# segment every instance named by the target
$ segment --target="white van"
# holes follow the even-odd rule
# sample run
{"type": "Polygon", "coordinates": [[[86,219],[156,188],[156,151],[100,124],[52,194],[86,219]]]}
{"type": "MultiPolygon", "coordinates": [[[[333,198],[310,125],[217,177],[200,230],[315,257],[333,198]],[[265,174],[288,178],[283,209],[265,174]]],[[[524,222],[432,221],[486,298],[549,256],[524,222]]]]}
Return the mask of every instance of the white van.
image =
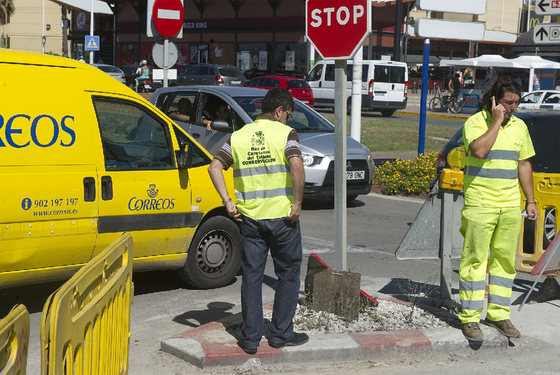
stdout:
{"type": "MultiPolygon", "coordinates": [[[[381,112],[383,116],[390,117],[396,110],[406,108],[407,101],[408,71],[406,63],[386,60],[362,60],[362,108],[381,112]]],[[[333,60],[323,60],[316,63],[308,74],[306,78],[313,92],[315,102],[313,107],[327,107],[334,108],[335,70],[335,64],[333,60]]],[[[352,86],[353,60],[348,60],[347,65],[347,88],[348,108],[350,108],[352,86]]]]}

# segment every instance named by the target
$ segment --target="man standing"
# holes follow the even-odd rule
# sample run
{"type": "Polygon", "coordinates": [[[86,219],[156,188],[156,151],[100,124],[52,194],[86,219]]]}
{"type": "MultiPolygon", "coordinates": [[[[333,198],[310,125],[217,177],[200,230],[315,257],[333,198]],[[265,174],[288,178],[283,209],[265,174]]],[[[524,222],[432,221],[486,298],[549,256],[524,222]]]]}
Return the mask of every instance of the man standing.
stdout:
{"type": "Polygon", "coordinates": [[[487,266],[488,264],[488,304],[485,324],[492,326],[508,337],[520,337],[520,333],[510,321],[510,299],[516,271],[514,267],[521,222],[520,195],[518,181],[525,195],[527,212],[529,220],[536,220],[538,213],[533,192],[532,167],[528,160],[535,152],[525,123],[513,115],[519,103],[520,90],[511,80],[497,80],[483,98],[483,109],[467,119],[463,127],[463,138],[467,153],[464,182],[465,205],[462,211],[461,232],[464,237],[464,245],[459,271],[462,311],[459,316],[464,336],[471,341],[483,341],[483,336],[479,323],[484,304],[487,266]]]}
{"type": "Polygon", "coordinates": [[[238,344],[247,354],[255,354],[263,334],[262,289],[263,276],[269,248],[274,262],[274,267],[278,282],[276,287],[272,319],[267,337],[269,346],[276,348],[305,344],[309,337],[304,333],[294,333],[293,320],[297,304],[300,284],[300,270],[302,258],[301,233],[299,219],[303,197],[304,169],[296,131],[285,125],[294,108],[294,101],[289,91],[276,87],[267,93],[262,103],[262,115],[254,122],[233,133],[230,140],[217,153],[208,169],[212,182],[220,195],[229,215],[239,223],[243,244],[241,301],[243,322],[240,332],[237,332],[238,344]],[[237,205],[228,195],[222,170],[226,170],[233,165],[234,185],[237,205]]]}

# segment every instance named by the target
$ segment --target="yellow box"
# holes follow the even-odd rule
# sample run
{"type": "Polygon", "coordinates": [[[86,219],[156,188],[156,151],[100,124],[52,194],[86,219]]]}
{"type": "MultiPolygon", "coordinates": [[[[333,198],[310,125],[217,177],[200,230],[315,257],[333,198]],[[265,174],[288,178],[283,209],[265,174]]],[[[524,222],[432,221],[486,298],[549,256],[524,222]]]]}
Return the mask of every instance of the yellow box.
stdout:
{"type": "Polygon", "coordinates": [[[462,190],[463,186],[463,171],[458,169],[444,168],[442,171],[440,178],[440,187],[444,189],[462,190]]]}

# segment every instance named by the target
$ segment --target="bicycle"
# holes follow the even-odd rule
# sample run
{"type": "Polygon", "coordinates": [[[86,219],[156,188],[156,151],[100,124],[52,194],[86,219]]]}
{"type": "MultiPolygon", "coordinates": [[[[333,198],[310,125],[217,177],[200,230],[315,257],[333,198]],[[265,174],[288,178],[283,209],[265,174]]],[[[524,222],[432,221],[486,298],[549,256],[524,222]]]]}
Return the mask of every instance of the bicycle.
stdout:
{"type": "Polygon", "coordinates": [[[436,92],[434,97],[429,101],[428,108],[433,112],[445,112],[449,111],[453,113],[458,113],[462,110],[464,103],[464,96],[459,97],[454,95],[442,95],[441,90],[438,85],[435,85],[436,92]]]}

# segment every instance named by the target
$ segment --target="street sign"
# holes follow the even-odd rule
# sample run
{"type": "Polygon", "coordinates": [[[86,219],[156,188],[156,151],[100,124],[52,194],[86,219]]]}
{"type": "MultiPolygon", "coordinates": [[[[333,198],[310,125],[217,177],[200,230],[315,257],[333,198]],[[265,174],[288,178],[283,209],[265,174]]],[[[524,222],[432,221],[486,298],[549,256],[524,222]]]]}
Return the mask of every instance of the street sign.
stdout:
{"type": "MultiPolygon", "coordinates": [[[[152,51],[152,57],[156,65],[161,68],[164,68],[164,46],[163,42],[155,42],[152,51]]],[[[176,45],[172,42],[170,42],[168,48],[167,57],[168,55],[168,62],[167,60],[168,67],[174,66],[178,59],[178,49],[176,45]]]]}
{"type": "Polygon", "coordinates": [[[365,40],[371,32],[371,6],[369,0],[306,0],[306,36],[325,59],[350,59],[362,45],[365,40]]]}
{"type": "Polygon", "coordinates": [[[85,38],[85,51],[99,51],[100,47],[99,46],[99,36],[86,35],[85,38]]]}
{"type": "Polygon", "coordinates": [[[184,9],[181,0],[155,0],[152,12],[152,20],[157,31],[164,37],[173,37],[179,33],[182,30],[184,17],[184,9]]]}
{"type": "Polygon", "coordinates": [[[534,26],[533,33],[533,39],[534,43],[539,44],[560,44],[560,23],[545,23],[543,24],[538,24],[534,26]]]}
{"type": "Polygon", "coordinates": [[[461,40],[478,41],[483,40],[485,28],[484,23],[480,22],[466,22],[435,19],[417,19],[415,25],[415,30],[416,36],[427,38],[456,39],[461,40]]]}
{"type": "Polygon", "coordinates": [[[471,14],[486,14],[486,0],[453,1],[447,0],[417,0],[416,5],[419,9],[424,10],[430,11],[447,12],[471,14]]]}
{"type": "Polygon", "coordinates": [[[535,13],[538,15],[549,15],[560,14],[560,0],[536,0],[535,3],[535,13]]]}

